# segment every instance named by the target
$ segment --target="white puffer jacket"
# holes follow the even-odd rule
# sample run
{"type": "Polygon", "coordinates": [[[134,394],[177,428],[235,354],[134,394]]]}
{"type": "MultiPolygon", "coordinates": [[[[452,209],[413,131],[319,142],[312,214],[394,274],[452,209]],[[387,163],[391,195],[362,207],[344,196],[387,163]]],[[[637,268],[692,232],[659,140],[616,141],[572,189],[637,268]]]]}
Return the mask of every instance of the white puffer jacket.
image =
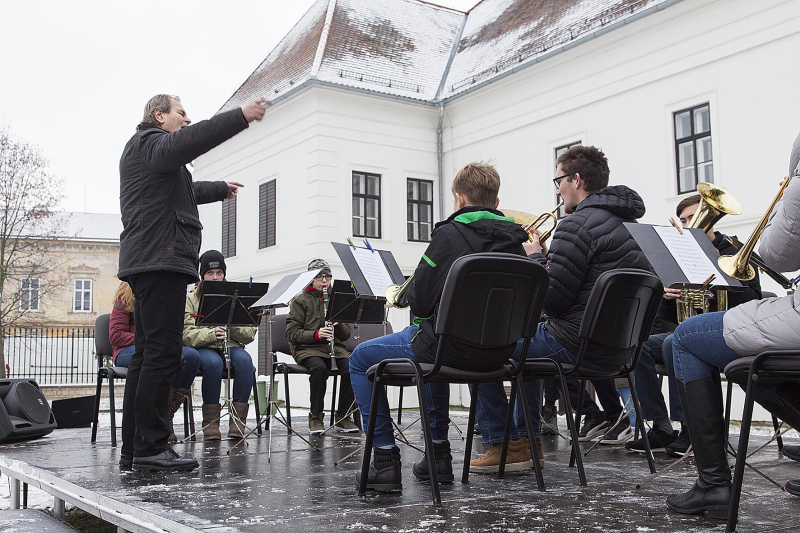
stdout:
{"type": "MultiPolygon", "coordinates": [[[[727,345],[741,356],[755,355],[769,349],[800,349],[800,291],[792,295],[755,300],[737,306],[724,315],[724,338],[727,345]]],[[[797,162],[800,157],[800,135],[795,142],[790,165],[793,176],[761,236],[758,252],[770,267],[781,272],[792,272],[800,269],[800,167],[797,162]]]]}

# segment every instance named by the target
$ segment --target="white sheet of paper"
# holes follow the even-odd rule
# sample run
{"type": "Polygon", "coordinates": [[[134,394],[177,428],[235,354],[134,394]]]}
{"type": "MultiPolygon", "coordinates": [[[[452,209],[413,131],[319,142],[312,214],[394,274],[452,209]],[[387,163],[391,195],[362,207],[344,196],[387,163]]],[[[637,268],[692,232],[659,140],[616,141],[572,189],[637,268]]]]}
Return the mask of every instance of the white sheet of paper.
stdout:
{"type": "Polygon", "coordinates": [[[701,284],[713,274],[715,278],[711,285],[728,285],[722,273],[707,256],[693,236],[686,230],[682,235],[673,226],[654,226],[655,230],[677,262],[690,284],[701,284]]]}
{"type": "Polygon", "coordinates": [[[351,249],[355,259],[366,279],[374,296],[384,296],[388,286],[394,283],[379,253],[363,248],[351,249]]]}
{"type": "Polygon", "coordinates": [[[279,298],[278,301],[287,303],[310,284],[314,278],[318,275],[321,269],[310,271],[300,274],[296,279],[284,292],[279,298]]]}

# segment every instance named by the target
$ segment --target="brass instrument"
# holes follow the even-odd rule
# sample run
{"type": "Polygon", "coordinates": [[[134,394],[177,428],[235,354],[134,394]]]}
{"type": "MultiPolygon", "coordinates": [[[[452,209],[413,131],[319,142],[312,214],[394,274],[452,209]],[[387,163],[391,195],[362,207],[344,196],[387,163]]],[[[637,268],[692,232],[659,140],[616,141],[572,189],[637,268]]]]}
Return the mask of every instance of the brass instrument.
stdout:
{"type": "Polygon", "coordinates": [[[508,209],[501,209],[506,217],[512,218],[514,222],[522,225],[523,229],[531,235],[527,242],[532,242],[533,231],[538,229],[548,221],[548,219],[552,219],[552,226],[539,235],[539,240],[542,244],[551,236],[557,224],[558,220],[555,214],[563,204],[563,200],[560,200],[556,207],[552,211],[543,213],[536,217],[525,212],[508,209]]]}
{"type": "Polygon", "coordinates": [[[741,214],[742,209],[739,203],[732,195],[721,188],[709,183],[702,182],[697,185],[697,192],[701,195],[701,200],[697,210],[687,228],[698,228],[706,232],[718,222],[721,218],[727,214],[737,215],[741,214]]]}
{"type": "Polygon", "coordinates": [[[755,245],[765,227],[774,208],[791,180],[790,176],[787,176],[777,194],[769,206],[751,235],[735,255],[731,256],[723,256],[718,259],[718,265],[724,273],[738,280],[747,281],[752,280],[755,276],[755,271],[750,265],[751,257],[754,251],[755,245]]]}
{"type": "Polygon", "coordinates": [[[415,275],[413,273],[402,285],[394,284],[388,286],[385,293],[386,302],[389,306],[400,309],[408,307],[409,305],[407,294],[414,279],[415,275]]]}
{"type": "MultiPolygon", "coordinates": [[[[677,310],[677,320],[679,324],[685,320],[698,314],[710,312],[710,302],[713,295],[707,288],[716,277],[712,274],[698,289],[685,289],[681,290],[681,296],[676,300],[677,310]]],[[[727,310],[727,292],[723,290],[717,290],[717,311],[727,310]]]]}

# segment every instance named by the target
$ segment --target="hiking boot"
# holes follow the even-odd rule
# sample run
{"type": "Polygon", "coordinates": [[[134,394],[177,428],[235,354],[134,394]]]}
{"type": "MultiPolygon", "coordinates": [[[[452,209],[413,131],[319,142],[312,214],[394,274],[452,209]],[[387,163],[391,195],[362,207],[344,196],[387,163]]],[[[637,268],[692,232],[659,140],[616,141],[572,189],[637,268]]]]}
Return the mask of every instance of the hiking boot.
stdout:
{"type": "Polygon", "coordinates": [[[790,459],[794,461],[800,461],[800,446],[786,445],[782,448],[783,455],[790,459]]]}
{"type": "MultiPolygon", "coordinates": [[[[401,461],[399,448],[394,446],[390,449],[373,448],[373,459],[370,465],[367,477],[367,489],[382,492],[402,491],[401,461]]],[[[359,470],[356,474],[356,481],[360,484],[362,472],[359,470]]]]}
{"type": "Polygon", "coordinates": [[[169,432],[168,443],[175,443],[178,439],[174,431],[173,419],[175,414],[183,404],[185,399],[191,391],[187,388],[179,388],[177,389],[170,387],[168,401],[168,426],[169,432]]]}
{"type": "Polygon", "coordinates": [[[647,437],[652,453],[665,451],[665,447],[675,441],[679,433],[674,430],[669,434],[658,428],[653,428],[648,430],[646,436],[626,443],[625,448],[626,450],[638,453],[645,453],[645,439],[647,437]]]}
{"type": "MultiPolygon", "coordinates": [[[[452,466],[452,458],[449,440],[441,443],[433,443],[433,448],[436,467],[437,478],[440,483],[453,483],[454,477],[452,466]]],[[[413,464],[413,473],[415,477],[421,480],[430,480],[428,464],[426,455],[423,455],[422,460],[413,464]]]]}
{"type": "Polygon", "coordinates": [[[558,435],[559,433],[558,427],[557,410],[556,406],[554,405],[543,405],[541,413],[541,436],[552,435],[558,435]]]}
{"type": "Polygon", "coordinates": [[[589,441],[603,433],[601,430],[607,426],[607,422],[604,417],[604,413],[601,411],[595,411],[585,416],[584,419],[583,424],[579,432],[579,441],[589,441]]]}
{"type": "Polygon", "coordinates": [[[203,404],[202,407],[202,423],[201,421],[205,441],[216,441],[221,440],[221,435],[219,427],[219,422],[221,407],[219,403],[215,404],[203,404]]]}
{"type": "Polygon", "coordinates": [[[246,422],[249,409],[249,403],[243,402],[233,402],[234,411],[229,418],[229,428],[227,437],[230,439],[242,439],[244,436],[244,432],[246,429],[246,422]]]}
{"type": "Polygon", "coordinates": [[[316,414],[316,415],[309,413],[308,421],[308,425],[309,429],[311,435],[317,435],[322,434],[325,430],[322,413],[316,414]]]}
{"type": "Polygon", "coordinates": [[[633,437],[633,429],[630,425],[628,417],[624,417],[616,426],[609,430],[601,437],[600,444],[609,445],[615,445],[624,443],[633,437]]]}
{"type": "Polygon", "coordinates": [[[672,457],[681,457],[686,454],[691,444],[689,432],[687,428],[683,428],[675,440],[664,447],[664,450],[667,456],[672,457]]]}
{"type": "Polygon", "coordinates": [[[358,427],[352,420],[350,416],[340,417],[339,413],[337,412],[334,418],[338,420],[335,425],[341,432],[350,433],[356,433],[360,431],[358,427]]]}
{"type": "MultiPolygon", "coordinates": [[[[513,472],[533,468],[533,461],[530,452],[530,447],[527,436],[519,439],[509,441],[508,452],[505,467],[505,472],[513,472]]],[[[470,461],[469,471],[473,473],[498,473],[500,463],[502,448],[502,443],[496,443],[489,446],[481,457],[470,461]]],[[[537,451],[541,451],[541,439],[537,437],[536,441],[537,447],[537,451]]],[[[540,452],[540,459],[544,458],[540,452]]]]}

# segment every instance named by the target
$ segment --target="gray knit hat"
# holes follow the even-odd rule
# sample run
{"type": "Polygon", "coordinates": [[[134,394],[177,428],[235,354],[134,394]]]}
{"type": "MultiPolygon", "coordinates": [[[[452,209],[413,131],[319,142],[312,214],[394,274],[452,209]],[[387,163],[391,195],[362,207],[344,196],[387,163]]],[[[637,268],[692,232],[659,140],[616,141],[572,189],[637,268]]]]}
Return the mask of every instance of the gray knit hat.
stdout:
{"type": "Polygon", "coordinates": [[[321,269],[320,274],[326,274],[330,276],[332,273],[330,266],[325,260],[317,258],[311,261],[308,265],[307,269],[308,271],[321,269]]]}

